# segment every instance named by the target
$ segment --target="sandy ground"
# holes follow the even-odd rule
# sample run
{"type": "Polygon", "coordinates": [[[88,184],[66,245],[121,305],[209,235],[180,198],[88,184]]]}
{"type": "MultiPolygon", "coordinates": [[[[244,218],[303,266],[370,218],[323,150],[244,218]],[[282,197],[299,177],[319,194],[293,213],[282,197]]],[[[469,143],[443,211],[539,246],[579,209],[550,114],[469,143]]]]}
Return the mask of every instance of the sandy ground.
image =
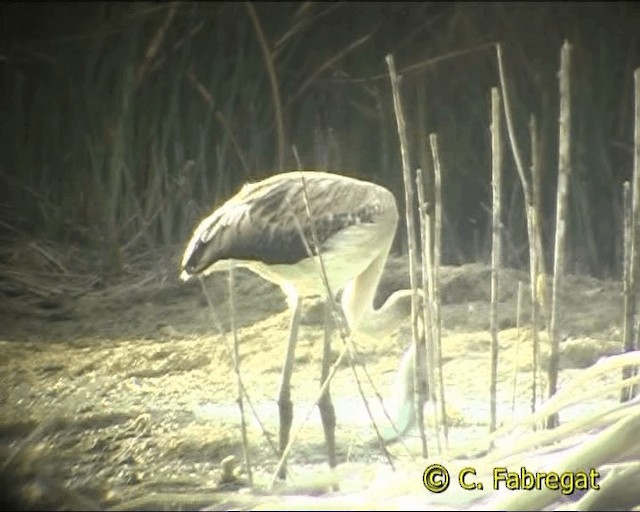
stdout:
{"type": "MultiPolygon", "coordinates": [[[[247,490],[247,472],[241,469],[225,483],[220,464],[230,454],[243,461],[237,383],[228,347],[233,343],[227,274],[210,276],[206,283],[223,332],[219,333],[198,282],[182,284],[167,269],[89,292],[70,301],[63,313],[45,309],[28,311],[12,307],[10,297],[2,303],[0,330],[0,446],[4,462],[4,494],[21,492],[22,507],[174,509],[251,507],[260,503],[278,461],[269,443],[278,444],[277,392],[290,316],[281,290],[246,271],[237,271],[235,290],[235,322],[241,357],[241,375],[255,411],[244,401],[255,491],[247,490]]],[[[490,271],[484,264],[442,268],[443,362],[451,457],[486,449],[489,415],[489,307],[490,271]]],[[[569,275],[561,290],[562,384],[603,355],[618,353],[621,347],[622,297],[620,283],[569,275]]],[[[323,333],[323,313],[318,300],[306,304],[293,378],[294,434],[304,421],[290,456],[288,492],[318,491],[323,486],[315,481],[327,472],[324,439],[317,409],[312,408],[318,394],[323,333]]],[[[498,387],[499,425],[530,411],[532,370],[531,329],[519,327],[517,315],[518,283],[523,282],[522,324],[527,326],[530,307],[526,273],[507,269],[501,273],[499,314],[500,352],[498,387]]],[[[373,441],[375,435],[351,368],[346,363],[336,374],[331,387],[337,418],[337,442],[343,488],[354,490],[371,483],[369,472],[388,469],[386,458],[373,441]]],[[[411,337],[406,328],[386,339],[355,339],[371,383],[358,365],[363,392],[378,422],[385,420],[376,393],[387,397],[401,356],[411,337]]],[[[390,447],[395,462],[414,472],[419,483],[426,462],[420,456],[420,435],[414,429],[404,445],[397,443],[390,447]]],[[[394,290],[408,286],[406,260],[391,259],[380,287],[377,303],[394,290]]],[[[432,429],[428,429],[428,447],[437,460],[439,447],[432,429]]],[[[545,372],[549,344],[542,333],[542,365],[545,372]]],[[[585,400],[580,410],[598,408],[600,402],[585,400]]],[[[335,337],[334,352],[337,357],[343,342],[335,337]]],[[[582,411],[570,410],[561,415],[562,421],[582,411]]],[[[431,406],[427,406],[427,422],[433,421],[431,406]]]]}

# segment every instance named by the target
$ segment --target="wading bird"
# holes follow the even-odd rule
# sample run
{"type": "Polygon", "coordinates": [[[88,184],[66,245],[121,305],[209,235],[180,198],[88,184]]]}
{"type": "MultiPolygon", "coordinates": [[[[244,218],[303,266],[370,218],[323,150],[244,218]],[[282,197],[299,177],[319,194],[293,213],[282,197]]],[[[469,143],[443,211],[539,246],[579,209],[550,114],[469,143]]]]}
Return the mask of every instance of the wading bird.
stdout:
{"type": "MultiPolygon", "coordinates": [[[[278,397],[280,425],[280,454],[288,444],[293,415],[290,387],[301,309],[301,298],[327,294],[317,253],[319,252],[332,294],[342,290],[341,305],[349,328],[354,332],[375,336],[382,336],[391,332],[410,316],[411,290],[395,291],[380,309],[373,309],[373,300],[396,231],[398,212],[394,195],[382,186],[348,177],[324,172],[295,171],[276,175],[254,184],[247,184],[239,192],[201,221],[188,243],[181,262],[181,276],[183,280],[229,268],[231,264],[247,268],[280,287],[286,295],[292,313],[289,338],[278,397]],[[305,190],[309,212],[305,204],[305,190]]],[[[414,417],[413,380],[413,349],[409,350],[403,358],[395,384],[399,409],[396,423],[399,434],[404,434],[412,425],[414,417]]],[[[330,467],[335,467],[335,414],[328,388],[318,403],[327,446],[330,467]]],[[[324,346],[321,383],[329,372],[329,346],[324,346]]],[[[386,436],[389,441],[398,436],[395,432],[386,436]]],[[[284,465],[279,476],[284,479],[284,465]]]]}

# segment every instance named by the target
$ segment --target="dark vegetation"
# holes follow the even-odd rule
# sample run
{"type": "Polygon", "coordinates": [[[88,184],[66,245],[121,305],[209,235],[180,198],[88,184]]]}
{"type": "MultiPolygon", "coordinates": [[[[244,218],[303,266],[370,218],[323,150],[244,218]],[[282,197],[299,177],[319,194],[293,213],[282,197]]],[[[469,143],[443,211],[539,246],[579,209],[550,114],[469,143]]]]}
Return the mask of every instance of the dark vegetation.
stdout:
{"type": "MultiPolygon", "coordinates": [[[[29,237],[80,247],[92,258],[92,269],[102,275],[122,273],[132,255],[161,251],[183,243],[198,218],[245,182],[297,167],[291,147],[295,144],[304,167],[337,170],[385,184],[403,201],[399,148],[384,56],[392,52],[401,75],[413,166],[429,167],[427,133],[438,132],[442,156],[445,230],[443,264],[488,260],[490,249],[490,87],[498,85],[495,42],[503,42],[520,147],[529,163],[529,116],[535,115],[538,125],[543,188],[545,251],[548,260],[552,252],[557,162],[558,71],[560,47],[566,38],[573,44],[573,173],[568,232],[568,271],[620,278],[622,241],[622,183],[630,177],[632,165],[632,113],[633,71],[640,63],[640,9],[632,3],[255,3],[188,3],[4,3],[0,8],[0,101],[3,121],[0,125],[0,225],[5,248],[29,237]]],[[[505,160],[505,258],[509,266],[527,265],[527,239],[521,189],[510,153],[505,160]]],[[[396,249],[404,248],[402,229],[396,249]]]]}

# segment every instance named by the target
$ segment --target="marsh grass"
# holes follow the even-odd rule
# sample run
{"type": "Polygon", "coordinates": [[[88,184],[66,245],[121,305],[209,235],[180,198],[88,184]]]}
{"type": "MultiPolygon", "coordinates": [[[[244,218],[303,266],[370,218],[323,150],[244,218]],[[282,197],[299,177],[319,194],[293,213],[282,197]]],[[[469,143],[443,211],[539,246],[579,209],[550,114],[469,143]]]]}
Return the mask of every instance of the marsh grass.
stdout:
{"type": "MultiPolygon", "coordinates": [[[[415,162],[424,150],[424,133],[415,130],[418,125],[441,137],[443,163],[450,171],[445,178],[443,258],[454,264],[490,256],[489,138],[484,128],[488,109],[487,89],[496,84],[495,58],[483,33],[501,34],[513,80],[511,100],[517,137],[524,141],[529,113],[538,117],[541,170],[556,161],[554,95],[558,45],[562,38],[560,10],[557,26],[547,27],[545,44],[535,49],[514,28],[526,23],[534,32],[550,7],[492,6],[493,14],[476,23],[479,6],[457,5],[448,7],[373,5],[352,19],[354,6],[313,4],[256,5],[253,19],[243,5],[223,4],[123,4],[86,10],[86,21],[76,33],[18,41],[2,50],[4,71],[1,127],[3,199],[17,210],[21,232],[92,247],[100,254],[99,267],[106,273],[120,273],[129,254],[138,250],[159,250],[184,241],[197,218],[247,182],[296,165],[287,151],[280,157],[282,143],[294,142],[308,168],[327,165],[316,141],[325,139],[332,147],[332,165],[384,184],[402,198],[402,183],[395,171],[402,164],[395,140],[391,94],[384,66],[384,51],[396,53],[407,105],[423,105],[407,113],[408,149],[415,162]],[[274,83],[282,106],[273,105],[274,83]],[[255,31],[256,19],[263,32],[262,40],[255,31]]],[[[628,101],[632,91],[631,72],[637,60],[622,43],[635,18],[619,7],[602,16],[595,41],[588,16],[574,31],[576,83],[592,84],[576,91],[575,152],[579,191],[570,198],[569,269],[608,275],[621,272],[622,216],[615,170],[630,162],[628,101]],[[621,52],[621,59],[611,59],[612,52],[621,52]],[[605,32],[612,22],[617,31],[605,32]]],[[[512,197],[506,234],[513,249],[526,246],[525,213],[515,189],[517,182],[508,161],[505,171],[505,197],[512,197]]],[[[526,249],[504,254],[507,266],[526,263],[526,249]]],[[[546,204],[555,186],[550,171],[541,176],[546,204]]],[[[545,234],[553,215],[543,204],[545,234]]],[[[401,228],[397,249],[406,246],[401,228]]]]}

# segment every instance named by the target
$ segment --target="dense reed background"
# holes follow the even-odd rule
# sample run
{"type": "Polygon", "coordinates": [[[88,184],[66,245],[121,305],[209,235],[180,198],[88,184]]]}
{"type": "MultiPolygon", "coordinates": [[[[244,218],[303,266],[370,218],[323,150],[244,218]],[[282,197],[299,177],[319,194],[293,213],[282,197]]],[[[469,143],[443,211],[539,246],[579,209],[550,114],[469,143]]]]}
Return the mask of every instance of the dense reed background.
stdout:
{"type": "MultiPolygon", "coordinates": [[[[400,157],[385,55],[392,52],[401,75],[413,166],[429,169],[428,133],[438,132],[443,170],[444,265],[490,258],[490,89],[499,84],[494,42],[504,45],[519,144],[530,163],[529,118],[535,114],[540,142],[546,254],[551,255],[557,167],[558,72],[560,49],[565,38],[573,44],[573,176],[570,194],[567,270],[619,278],[622,246],[622,183],[630,177],[632,166],[633,70],[640,65],[640,8],[630,3],[121,3],[3,3],[0,7],[0,232],[4,241],[26,236],[58,241],[95,251],[100,272],[120,273],[128,257],[136,252],[166,251],[184,242],[197,219],[245,182],[297,167],[291,147],[296,145],[304,167],[335,170],[385,184],[403,201],[400,157]]],[[[506,149],[504,178],[505,257],[508,265],[526,265],[528,253],[522,194],[510,152],[506,149]]]]}

